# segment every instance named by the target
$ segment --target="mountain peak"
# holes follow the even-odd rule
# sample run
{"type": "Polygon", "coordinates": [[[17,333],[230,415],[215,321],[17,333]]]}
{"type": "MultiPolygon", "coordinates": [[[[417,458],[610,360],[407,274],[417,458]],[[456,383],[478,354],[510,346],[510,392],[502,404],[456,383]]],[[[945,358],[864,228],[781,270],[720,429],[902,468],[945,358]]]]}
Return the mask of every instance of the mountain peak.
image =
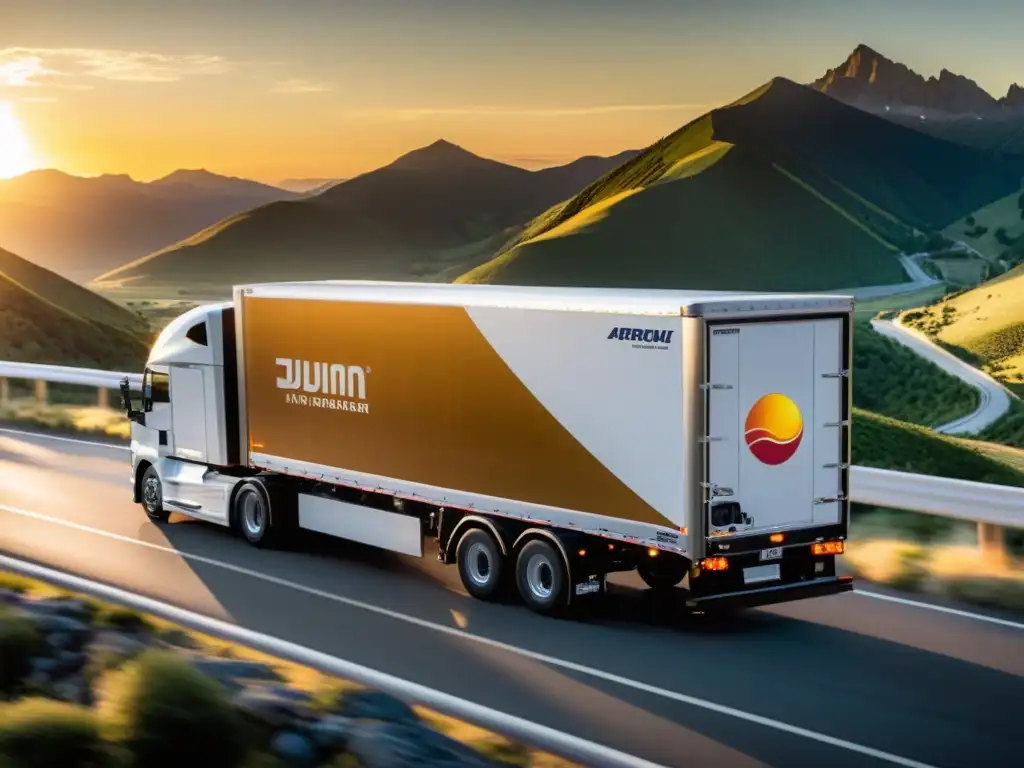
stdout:
{"type": "Polygon", "coordinates": [[[895,109],[920,112],[926,110],[950,114],[986,114],[998,108],[999,103],[973,80],[943,68],[938,75],[926,78],[903,64],[888,58],[864,44],[859,44],[841,65],[826,71],[811,87],[848,104],[875,111],[895,109]]]}
{"type": "Polygon", "coordinates": [[[448,170],[494,162],[485,159],[459,146],[444,139],[439,139],[428,145],[409,152],[401,156],[391,163],[388,167],[404,170],[448,170]]]}

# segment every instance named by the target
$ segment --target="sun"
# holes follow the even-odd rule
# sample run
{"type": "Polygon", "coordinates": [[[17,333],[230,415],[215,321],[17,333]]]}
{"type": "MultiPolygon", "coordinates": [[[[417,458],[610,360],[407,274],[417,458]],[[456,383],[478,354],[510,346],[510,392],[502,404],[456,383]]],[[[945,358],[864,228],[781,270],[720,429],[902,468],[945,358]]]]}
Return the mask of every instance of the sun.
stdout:
{"type": "Polygon", "coordinates": [[[9,178],[37,169],[38,163],[30,143],[12,106],[9,102],[0,101],[0,178],[9,178]]]}

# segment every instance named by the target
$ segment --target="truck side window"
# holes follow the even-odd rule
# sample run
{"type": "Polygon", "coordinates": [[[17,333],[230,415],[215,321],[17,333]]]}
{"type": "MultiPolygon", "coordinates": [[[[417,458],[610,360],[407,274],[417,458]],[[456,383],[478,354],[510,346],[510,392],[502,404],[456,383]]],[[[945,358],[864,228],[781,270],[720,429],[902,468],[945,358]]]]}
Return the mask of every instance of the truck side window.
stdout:
{"type": "Polygon", "coordinates": [[[203,346],[208,346],[208,340],[206,323],[203,321],[191,327],[185,337],[194,342],[203,346]]]}
{"type": "Polygon", "coordinates": [[[144,374],[143,383],[143,410],[146,412],[151,412],[153,403],[170,403],[169,390],[169,378],[167,374],[146,370],[144,374]]]}

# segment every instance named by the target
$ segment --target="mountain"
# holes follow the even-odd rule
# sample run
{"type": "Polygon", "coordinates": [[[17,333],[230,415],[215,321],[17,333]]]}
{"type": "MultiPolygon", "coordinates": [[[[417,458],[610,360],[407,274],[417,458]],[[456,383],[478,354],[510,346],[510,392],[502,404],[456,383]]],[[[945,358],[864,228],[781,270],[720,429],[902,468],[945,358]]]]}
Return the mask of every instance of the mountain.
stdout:
{"type": "Polygon", "coordinates": [[[938,139],[882,119],[783,78],[777,78],[734,103],[698,118],[533,221],[496,258],[458,278],[462,282],[768,290],[843,289],[905,281],[906,277],[896,256],[899,251],[919,252],[939,238],[936,231],[964,215],[1015,190],[1024,171],[1024,160],[1006,159],[938,139]]]}
{"type": "Polygon", "coordinates": [[[138,182],[125,175],[106,175],[93,178],[76,177],[54,170],[41,170],[0,182],[0,242],[33,261],[72,279],[84,281],[114,267],[171,244],[222,219],[270,202],[298,196],[294,193],[244,179],[230,178],[199,170],[183,170],[149,183],[138,182]]]}
{"type": "Polygon", "coordinates": [[[304,195],[308,195],[317,194],[345,180],[342,178],[294,178],[278,181],[276,187],[304,195]]]}
{"type": "Polygon", "coordinates": [[[145,361],[147,353],[148,329],[141,317],[59,276],[0,248],[0,360],[111,368],[117,370],[138,370],[145,361]]]}
{"type": "Polygon", "coordinates": [[[970,146],[1024,154],[1024,88],[1012,83],[1004,97],[993,96],[967,77],[942,69],[937,77],[926,78],[907,67],[884,56],[862,43],[837,67],[828,70],[810,86],[840,101],[930,134],[970,146]]]}
{"type": "Polygon", "coordinates": [[[240,281],[323,278],[436,279],[454,268],[453,277],[496,252],[517,227],[618,164],[622,156],[611,158],[586,157],[564,166],[532,171],[481,157],[441,139],[428,146],[407,153],[386,166],[342,182],[311,198],[273,203],[220,222],[190,238],[97,278],[92,285],[103,290],[163,286],[174,289],[184,283],[215,294],[240,281]]]}

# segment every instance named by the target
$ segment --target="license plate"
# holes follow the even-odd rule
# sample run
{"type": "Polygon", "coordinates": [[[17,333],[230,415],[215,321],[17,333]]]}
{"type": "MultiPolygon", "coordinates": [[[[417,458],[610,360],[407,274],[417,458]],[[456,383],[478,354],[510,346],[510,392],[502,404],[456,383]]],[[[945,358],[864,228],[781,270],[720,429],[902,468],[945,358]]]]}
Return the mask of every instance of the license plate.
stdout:
{"type": "Polygon", "coordinates": [[[762,561],[776,560],[782,558],[783,551],[783,547],[775,547],[761,550],[759,559],[762,561]]]}
{"type": "Polygon", "coordinates": [[[745,584],[750,584],[776,580],[780,579],[780,565],[776,563],[767,565],[749,567],[744,569],[743,574],[745,584]]]}
{"type": "Polygon", "coordinates": [[[575,594],[578,596],[597,593],[601,591],[602,584],[599,578],[595,577],[592,577],[584,582],[575,584],[575,594]]]}

